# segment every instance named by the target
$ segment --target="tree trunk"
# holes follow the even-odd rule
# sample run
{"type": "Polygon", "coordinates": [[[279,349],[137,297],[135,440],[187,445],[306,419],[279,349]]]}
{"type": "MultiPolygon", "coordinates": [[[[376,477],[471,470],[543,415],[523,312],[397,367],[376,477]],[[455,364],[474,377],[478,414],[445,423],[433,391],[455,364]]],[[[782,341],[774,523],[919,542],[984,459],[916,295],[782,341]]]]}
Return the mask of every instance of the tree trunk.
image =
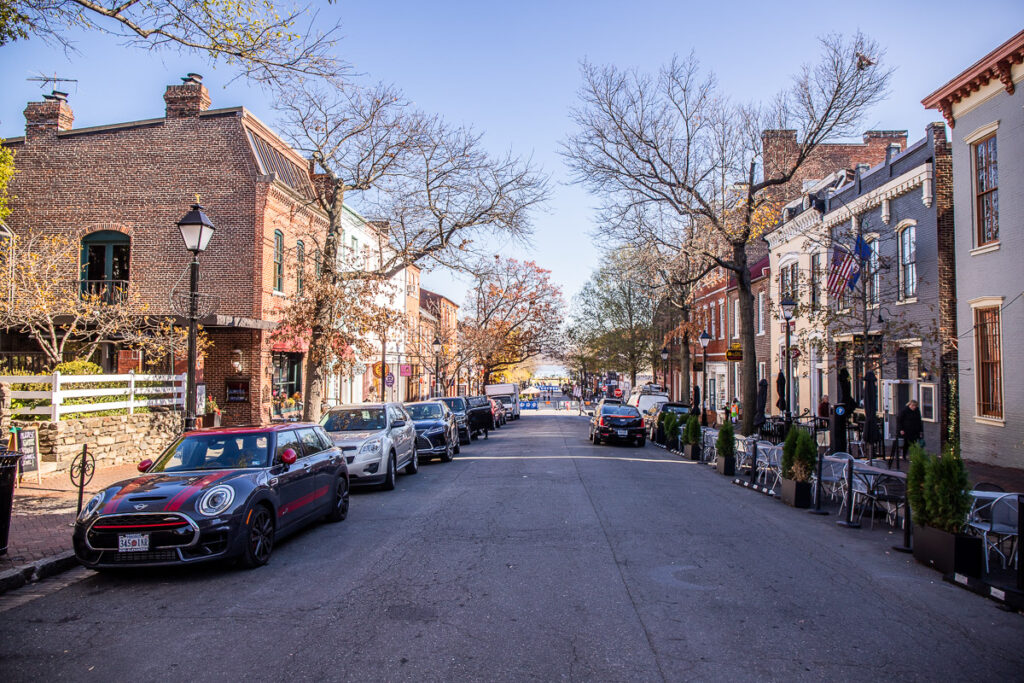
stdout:
{"type": "MultiPolygon", "coordinates": [[[[680,388],[680,394],[676,400],[680,402],[690,402],[690,398],[691,388],[690,384],[691,374],[691,363],[689,343],[689,335],[687,332],[683,337],[681,348],[680,365],[680,377],[681,381],[680,388]]],[[[683,318],[688,320],[688,315],[683,318]]]]}
{"type": "Polygon", "coordinates": [[[380,384],[380,398],[382,402],[386,402],[386,391],[387,389],[385,380],[386,380],[387,369],[386,358],[386,332],[382,330],[381,335],[381,361],[380,384]]]}
{"type": "Polygon", "coordinates": [[[738,286],[738,300],[740,315],[740,338],[742,353],[742,389],[741,393],[742,409],[742,418],[739,432],[745,435],[753,434],[753,421],[757,403],[756,399],[757,389],[757,365],[754,329],[754,305],[745,244],[733,244],[733,262],[739,271],[735,273],[738,286]]]}

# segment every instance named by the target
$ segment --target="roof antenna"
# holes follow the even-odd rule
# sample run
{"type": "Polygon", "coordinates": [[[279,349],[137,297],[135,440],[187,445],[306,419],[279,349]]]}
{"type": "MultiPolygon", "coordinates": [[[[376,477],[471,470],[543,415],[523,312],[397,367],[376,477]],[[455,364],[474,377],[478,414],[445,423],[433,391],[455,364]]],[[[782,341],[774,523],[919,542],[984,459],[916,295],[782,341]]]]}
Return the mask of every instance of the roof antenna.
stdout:
{"type": "MultiPolygon", "coordinates": [[[[52,76],[48,76],[40,72],[39,76],[26,78],[27,81],[37,82],[41,83],[40,87],[45,88],[47,83],[52,83],[52,89],[55,90],[59,87],[59,83],[66,82],[77,84],[78,79],[61,78],[57,76],[56,71],[52,76]]],[[[77,92],[77,85],[76,87],[76,94],[77,92]]]]}

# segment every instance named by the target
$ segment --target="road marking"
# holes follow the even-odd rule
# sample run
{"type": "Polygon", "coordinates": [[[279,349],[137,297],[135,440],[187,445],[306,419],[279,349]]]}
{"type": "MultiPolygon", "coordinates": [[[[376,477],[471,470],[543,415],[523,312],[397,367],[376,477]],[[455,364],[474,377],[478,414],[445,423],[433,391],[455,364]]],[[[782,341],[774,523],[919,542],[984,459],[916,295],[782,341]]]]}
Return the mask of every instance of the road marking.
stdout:
{"type": "Polygon", "coordinates": [[[547,460],[558,459],[581,460],[609,460],[639,462],[646,462],[672,464],[687,465],[700,464],[694,461],[675,460],[648,458],[638,458],[607,456],[599,456],[589,455],[585,456],[565,455],[555,455],[551,456],[461,456],[456,459],[461,460],[547,460]]]}
{"type": "Polygon", "coordinates": [[[94,574],[91,570],[84,567],[79,567],[37,582],[30,583],[19,589],[0,595],[0,613],[16,608],[42,597],[50,595],[94,574]]]}

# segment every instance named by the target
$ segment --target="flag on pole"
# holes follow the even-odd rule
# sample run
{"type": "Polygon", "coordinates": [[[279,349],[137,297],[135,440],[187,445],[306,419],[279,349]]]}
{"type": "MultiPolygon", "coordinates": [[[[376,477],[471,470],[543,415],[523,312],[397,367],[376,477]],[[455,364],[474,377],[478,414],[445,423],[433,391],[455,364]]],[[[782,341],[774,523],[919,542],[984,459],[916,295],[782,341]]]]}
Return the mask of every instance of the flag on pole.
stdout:
{"type": "Polygon", "coordinates": [[[855,245],[855,251],[861,260],[866,261],[870,260],[872,255],[872,249],[862,236],[858,235],[855,245]]]}
{"type": "Polygon", "coordinates": [[[835,298],[839,297],[843,289],[847,285],[852,273],[859,271],[854,254],[843,250],[836,249],[834,252],[827,286],[830,297],[835,298]]]}

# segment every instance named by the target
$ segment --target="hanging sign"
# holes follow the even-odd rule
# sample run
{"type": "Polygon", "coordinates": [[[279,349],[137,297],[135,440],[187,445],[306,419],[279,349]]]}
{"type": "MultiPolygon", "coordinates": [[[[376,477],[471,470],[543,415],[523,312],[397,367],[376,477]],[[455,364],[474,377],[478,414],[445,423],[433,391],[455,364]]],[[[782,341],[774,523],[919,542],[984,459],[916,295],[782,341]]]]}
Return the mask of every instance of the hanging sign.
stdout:
{"type": "Polygon", "coordinates": [[[412,364],[400,364],[400,370],[399,375],[403,377],[412,377],[412,364]]]}
{"type": "Polygon", "coordinates": [[[372,367],[373,371],[373,376],[379,379],[384,375],[390,372],[390,367],[383,363],[379,361],[374,363],[372,367]]]}
{"type": "Polygon", "coordinates": [[[742,349],[731,348],[726,350],[726,357],[727,361],[742,361],[742,349]]]}
{"type": "Polygon", "coordinates": [[[389,372],[385,378],[385,384],[388,388],[394,386],[395,382],[395,378],[394,374],[389,372]]]}

